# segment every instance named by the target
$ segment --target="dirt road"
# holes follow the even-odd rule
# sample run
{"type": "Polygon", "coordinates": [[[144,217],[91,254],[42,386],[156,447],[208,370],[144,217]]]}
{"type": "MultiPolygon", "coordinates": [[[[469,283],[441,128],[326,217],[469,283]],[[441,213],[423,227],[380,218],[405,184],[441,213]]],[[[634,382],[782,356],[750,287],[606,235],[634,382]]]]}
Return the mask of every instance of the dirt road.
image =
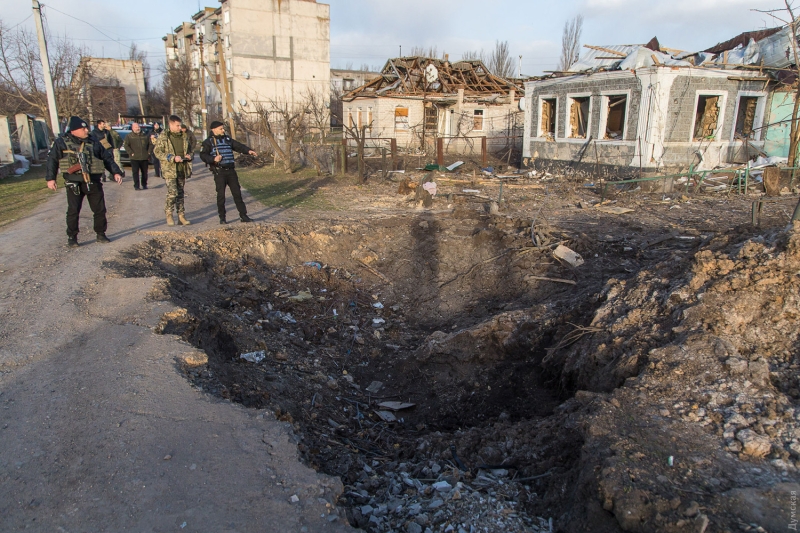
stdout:
{"type": "MultiPolygon", "coordinates": [[[[152,332],[163,313],[173,309],[171,303],[150,297],[159,283],[158,278],[118,279],[102,266],[132,245],[147,239],[150,231],[199,232],[218,227],[212,177],[201,170],[187,185],[187,215],[193,226],[169,228],[163,223],[164,182],[151,177],[151,189],[134,192],[130,177],[120,186],[105,183],[111,245],[95,244],[88,204],[83,208],[79,249],[66,249],[64,188],[29,216],[3,229],[0,235],[0,489],[0,528],[4,531],[132,531],[305,532],[350,530],[334,505],[341,488],[339,480],[320,475],[300,464],[291,427],[266,410],[250,410],[209,396],[193,388],[180,373],[178,359],[204,357],[177,337],[152,332]]],[[[254,220],[266,220],[272,215],[246,197],[254,220]]],[[[235,209],[229,200],[229,220],[235,220],[235,209]]]]}

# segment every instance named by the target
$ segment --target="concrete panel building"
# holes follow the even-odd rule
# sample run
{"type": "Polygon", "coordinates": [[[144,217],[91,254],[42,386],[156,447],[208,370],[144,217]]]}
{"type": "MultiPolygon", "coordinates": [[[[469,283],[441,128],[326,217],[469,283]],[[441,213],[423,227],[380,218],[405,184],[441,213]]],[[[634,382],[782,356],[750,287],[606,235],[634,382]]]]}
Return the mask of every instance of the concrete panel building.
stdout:
{"type": "MultiPolygon", "coordinates": [[[[316,93],[327,101],[330,97],[330,7],[312,0],[222,0],[219,8],[205,8],[164,38],[169,61],[184,57],[200,75],[201,61],[209,67],[202,74],[206,100],[204,107],[211,116],[236,115],[245,117],[275,101],[295,105],[302,103],[310,92],[316,93]],[[224,110],[224,92],[227,88],[230,107],[224,110]]],[[[199,94],[198,96],[198,115],[192,119],[199,126],[199,94]]]]}

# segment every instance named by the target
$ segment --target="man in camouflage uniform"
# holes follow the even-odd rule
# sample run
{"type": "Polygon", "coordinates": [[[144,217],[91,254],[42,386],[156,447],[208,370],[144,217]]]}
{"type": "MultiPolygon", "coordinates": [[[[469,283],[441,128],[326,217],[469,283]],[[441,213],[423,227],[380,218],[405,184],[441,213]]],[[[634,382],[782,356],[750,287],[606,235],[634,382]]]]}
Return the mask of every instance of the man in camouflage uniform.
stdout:
{"type": "Polygon", "coordinates": [[[179,223],[183,225],[188,225],[192,223],[185,218],[184,189],[186,179],[191,176],[192,168],[192,161],[196,140],[193,135],[181,131],[181,119],[173,114],[169,118],[167,130],[157,138],[154,146],[153,153],[159,160],[161,164],[161,177],[166,180],[167,190],[165,209],[167,225],[174,226],[173,210],[177,211],[179,223]]]}

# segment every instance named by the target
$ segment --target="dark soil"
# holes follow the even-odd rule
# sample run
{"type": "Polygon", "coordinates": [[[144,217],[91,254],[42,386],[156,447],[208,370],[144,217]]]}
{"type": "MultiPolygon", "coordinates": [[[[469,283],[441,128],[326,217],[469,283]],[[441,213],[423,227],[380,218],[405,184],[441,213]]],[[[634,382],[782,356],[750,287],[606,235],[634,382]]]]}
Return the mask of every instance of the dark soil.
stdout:
{"type": "MultiPolygon", "coordinates": [[[[431,461],[473,482],[482,470],[506,469],[510,477],[506,496],[519,502],[524,521],[533,524],[535,517],[552,517],[560,531],[686,531],[653,525],[650,516],[625,521],[598,496],[599,470],[612,442],[605,437],[617,427],[620,436],[649,435],[652,449],[678,437],[711,454],[718,447],[703,439],[703,431],[644,422],[646,407],[630,396],[625,417],[608,420],[609,394],[649,367],[648,351],[673,342],[682,319],[647,299],[661,281],[667,286],[692,268],[694,255],[728,227],[723,216],[710,221],[709,210],[721,208],[719,202],[699,203],[677,221],[669,208],[637,218],[605,216],[567,204],[550,210],[548,217],[489,215],[455,201],[455,210],[352,221],[325,220],[219,230],[199,235],[165,234],[128,253],[127,261],[116,266],[127,276],[160,275],[169,280],[166,290],[183,311],[164,316],[160,331],[181,336],[210,355],[207,366],[186,368],[187,375],[200,389],[249,407],[269,407],[296,426],[303,458],[320,471],[341,476],[347,488],[341,503],[351,506],[350,522],[373,531],[386,531],[360,514],[357,506],[388,492],[381,475],[404,469],[419,478],[431,477],[431,461]],[[610,335],[599,314],[619,292],[614,285],[626,287],[626,307],[613,308],[614,317],[641,315],[628,329],[610,335]],[[552,256],[556,245],[565,244],[588,260],[578,269],[552,256]],[[385,401],[407,402],[414,406],[392,412],[396,420],[386,421],[385,401]],[[610,426],[599,439],[589,422],[603,417],[610,426]],[[265,359],[255,364],[239,355],[263,351],[265,359]],[[590,349],[604,356],[592,359],[590,349]],[[365,468],[376,475],[365,478],[365,468]]],[[[742,224],[715,247],[722,249],[759,231],[742,224]]],[[[680,497],[674,509],[666,505],[659,516],[684,512],[680,497]]],[[[699,512],[685,515],[692,525],[699,512]]],[[[720,456],[721,465],[736,460],[720,456]]]]}

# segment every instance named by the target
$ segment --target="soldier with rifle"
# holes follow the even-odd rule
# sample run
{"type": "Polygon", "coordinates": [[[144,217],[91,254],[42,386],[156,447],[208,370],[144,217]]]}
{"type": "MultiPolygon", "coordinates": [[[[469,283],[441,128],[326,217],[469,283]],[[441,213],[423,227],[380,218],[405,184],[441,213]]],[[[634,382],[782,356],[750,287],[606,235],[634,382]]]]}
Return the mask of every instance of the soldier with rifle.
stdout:
{"type": "Polygon", "coordinates": [[[106,149],[98,142],[90,136],[87,123],[79,117],[72,116],[69,121],[66,133],[56,138],[49,152],[46,167],[47,187],[53,191],[57,190],[57,177],[60,172],[64,178],[67,190],[68,209],[66,215],[68,246],[73,247],[78,246],[77,236],[79,232],[79,216],[84,197],[88,199],[89,205],[94,215],[93,219],[97,242],[104,243],[110,242],[106,235],[107,228],[106,207],[101,179],[105,169],[114,175],[114,179],[121,184],[124,173],[115,162],[112,150],[106,149]]]}

